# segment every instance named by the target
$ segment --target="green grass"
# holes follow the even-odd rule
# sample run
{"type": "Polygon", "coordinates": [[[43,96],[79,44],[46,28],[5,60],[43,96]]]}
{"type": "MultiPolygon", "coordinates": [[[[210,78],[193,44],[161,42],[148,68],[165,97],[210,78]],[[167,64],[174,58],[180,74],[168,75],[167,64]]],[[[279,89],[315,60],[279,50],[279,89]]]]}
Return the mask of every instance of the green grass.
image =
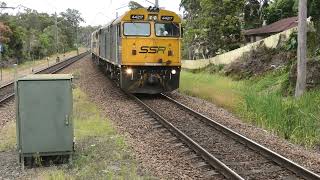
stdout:
{"type": "Polygon", "coordinates": [[[198,73],[194,74],[194,73],[182,71],[181,78],[180,91],[191,96],[195,96],[211,101],[220,106],[226,108],[230,110],[235,109],[237,105],[241,100],[241,93],[240,89],[244,86],[244,82],[237,82],[230,79],[216,74],[202,73],[198,73]]]}
{"type": "Polygon", "coordinates": [[[220,106],[226,108],[247,121],[269,130],[292,142],[309,147],[313,147],[320,144],[320,91],[314,91],[306,93],[303,97],[296,99],[292,97],[285,97],[282,95],[288,79],[288,74],[285,70],[281,70],[254,79],[239,81],[235,81],[227,77],[217,74],[211,74],[204,72],[197,73],[183,72],[181,75],[181,82],[180,91],[186,94],[199,97],[211,101],[220,106]]]}

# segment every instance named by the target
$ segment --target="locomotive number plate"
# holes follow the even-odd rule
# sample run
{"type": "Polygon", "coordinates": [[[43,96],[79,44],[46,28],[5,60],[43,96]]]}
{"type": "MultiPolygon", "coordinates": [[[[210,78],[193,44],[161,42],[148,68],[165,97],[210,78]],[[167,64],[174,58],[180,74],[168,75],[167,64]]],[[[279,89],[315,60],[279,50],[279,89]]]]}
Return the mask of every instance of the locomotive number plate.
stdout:
{"type": "Polygon", "coordinates": [[[174,19],[174,17],[172,16],[161,16],[161,20],[164,21],[173,21],[174,19]]]}
{"type": "Polygon", "coordinates": [[[134,20],[143,20],[144,19],[144,15],[131,15],[131,19],[134,20]]]}

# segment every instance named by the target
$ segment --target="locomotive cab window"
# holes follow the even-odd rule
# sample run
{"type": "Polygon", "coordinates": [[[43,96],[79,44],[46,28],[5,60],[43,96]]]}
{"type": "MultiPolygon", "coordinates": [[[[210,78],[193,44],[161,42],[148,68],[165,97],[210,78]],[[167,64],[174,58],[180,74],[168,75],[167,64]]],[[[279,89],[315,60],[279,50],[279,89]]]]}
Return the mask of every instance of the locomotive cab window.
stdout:
{"type": "Polygon", "coordinates": [[[156,36],[165,37],[179,37],[180,35],[180,29],[179,24],[175,23],[157,23],[156,22],[155,27],[156,36]]]}
{"type": "Polygon", "coordinates": [[[148,23],[124,23],[124,35],[129,36],[150,36],[150,31],[151,33],[150,28],[151,30],[150,25],[149,23],[148,23]]]}

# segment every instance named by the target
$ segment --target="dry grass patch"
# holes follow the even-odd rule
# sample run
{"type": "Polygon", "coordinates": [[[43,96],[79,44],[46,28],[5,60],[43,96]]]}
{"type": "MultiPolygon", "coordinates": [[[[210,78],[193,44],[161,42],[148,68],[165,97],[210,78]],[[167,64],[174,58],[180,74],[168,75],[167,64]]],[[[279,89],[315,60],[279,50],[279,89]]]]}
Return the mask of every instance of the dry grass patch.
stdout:
{"type": "Polygon", "coordinates": [[[14,149],[16,144],[16,126],[14,121],[9,121],[4,127],[0,128],[0,151],[6,151],[14,149]]]}

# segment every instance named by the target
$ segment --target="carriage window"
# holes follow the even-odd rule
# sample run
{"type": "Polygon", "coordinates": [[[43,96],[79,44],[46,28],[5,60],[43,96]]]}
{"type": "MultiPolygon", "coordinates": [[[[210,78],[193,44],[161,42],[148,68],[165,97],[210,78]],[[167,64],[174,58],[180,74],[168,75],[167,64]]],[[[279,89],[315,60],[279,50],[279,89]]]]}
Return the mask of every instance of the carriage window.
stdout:
{"type": "Polygon", "coordinates": [[[148,23],[124,23],[124,35],[131,36],[150,36],[150,24],[148,23]]]}
{"type": "Polygon", "coordinates": [[[160,36],[173,37],[179,37],[180,35],[179,24],[175,23],[156,23],[155,26],[156,36],[160,36]]]}

